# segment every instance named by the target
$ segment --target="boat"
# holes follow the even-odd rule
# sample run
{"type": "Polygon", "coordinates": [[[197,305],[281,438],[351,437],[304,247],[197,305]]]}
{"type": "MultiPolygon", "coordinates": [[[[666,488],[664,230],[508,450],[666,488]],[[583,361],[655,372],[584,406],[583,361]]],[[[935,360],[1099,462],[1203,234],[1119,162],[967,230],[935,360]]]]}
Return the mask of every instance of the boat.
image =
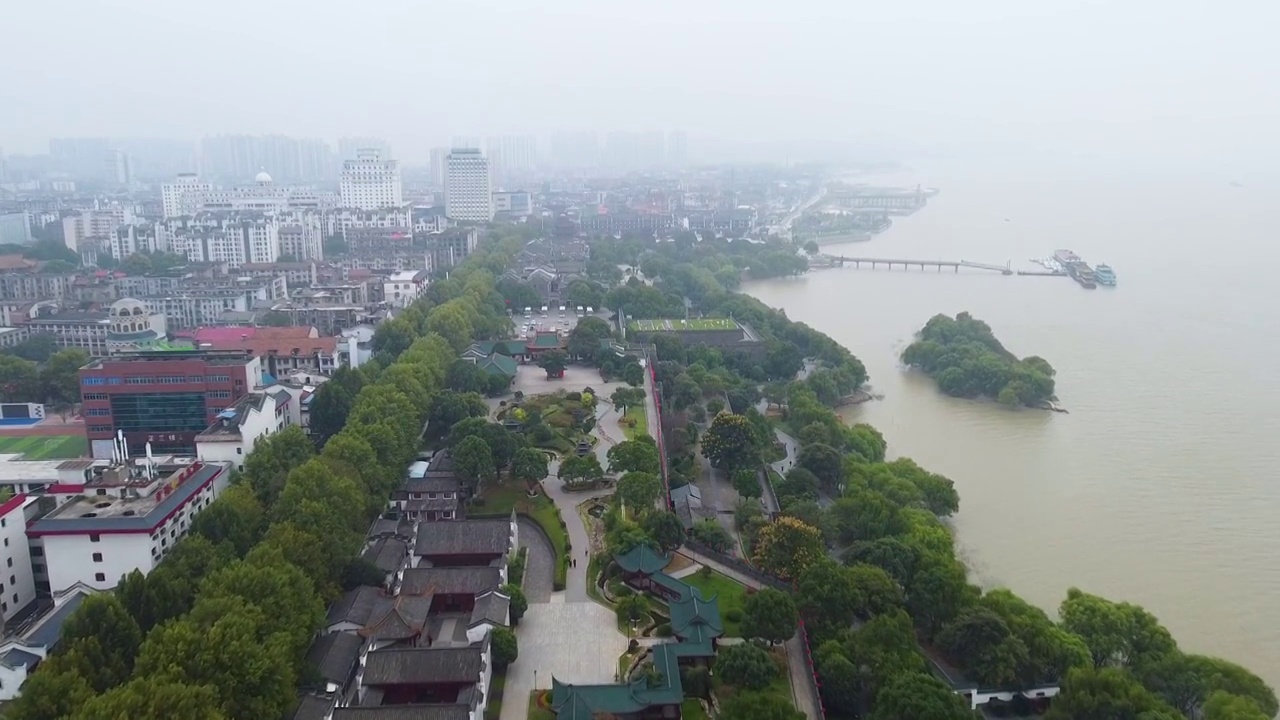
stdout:
{"type": "Polygon", "coordinates": [[[1116,286],[1116,278],[1114,272],[1111,267],[1105,264],[1099,264],[1095,269],[1095,277],[1098,284],[1105,286],[1116,286]]]}
{"type": "Polygon", "coordinates": [[[1070,250],[1060,250],[1055,251],[1053,259],[1060,263],[1064,266],[1068,266],[1082,261],[1080,257],[1070,250]]]}
{"type": "Polygon", "coordinates": [[[1096,289],[1097,285],[1095,273],[1088,265],[1082,262],[1078,262],[1068,266],[1070,275],[1074,279],[1085,289],[1096,289]]]}

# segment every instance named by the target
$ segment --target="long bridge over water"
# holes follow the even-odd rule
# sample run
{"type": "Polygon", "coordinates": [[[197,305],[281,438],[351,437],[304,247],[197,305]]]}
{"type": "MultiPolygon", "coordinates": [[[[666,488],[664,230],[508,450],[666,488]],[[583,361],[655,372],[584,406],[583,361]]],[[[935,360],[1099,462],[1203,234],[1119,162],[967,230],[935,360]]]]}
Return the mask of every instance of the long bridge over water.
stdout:
{"type": "Polygon", "coordinates": [[[933,268],[940,272],[945,268],[953,269],[957,274],[961,267],[996,272],[1005,275],[1014,275],[1010,262],[1004,266],[992,264],[962,260],[925,260],[894,258],[878,258],[837,256],[825,255],[829,260],[838,265],[852,264],[859,268],[864,264],[869,264],[873,270],[882,265],[891,270],[895,265],[899,265],[906,269],[918,266],[921,270],[933,268]]]}

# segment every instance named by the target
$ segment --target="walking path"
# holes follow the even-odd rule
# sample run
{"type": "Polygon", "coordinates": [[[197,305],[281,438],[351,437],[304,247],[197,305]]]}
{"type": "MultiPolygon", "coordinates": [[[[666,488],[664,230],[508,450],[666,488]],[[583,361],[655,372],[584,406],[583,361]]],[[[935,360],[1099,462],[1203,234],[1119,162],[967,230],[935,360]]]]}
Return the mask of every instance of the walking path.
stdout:
{"type": "Polygon", "coordinates": [[[552,546],[539,526],[531,520],[521,517],[518,521],[520,546],[528,549],[522,584],[522,589],[529,603],[549,603],[552,594],[555,568],[555,554],[552,546]]]}
{"type": "MultiPolygon", "coordinates": [[[[802,640],[797,633],[784,644],[786,651],[791,689],[796,707],[810,720],[822,720],[822,716],[813,677],[805,660],[805,653],[802,640]]],[[[686,546],[681,548],[677,552],[698,563],[709,567],[751,588],[760,589],[763,584],[711,558],[690,549],[686,546]]]]}

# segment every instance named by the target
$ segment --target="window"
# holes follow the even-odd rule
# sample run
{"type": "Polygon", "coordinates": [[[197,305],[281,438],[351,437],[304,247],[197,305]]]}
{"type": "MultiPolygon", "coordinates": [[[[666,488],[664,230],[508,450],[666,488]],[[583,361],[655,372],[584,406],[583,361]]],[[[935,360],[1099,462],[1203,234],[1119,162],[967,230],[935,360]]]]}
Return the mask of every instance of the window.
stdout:
{"type": "Polygon", "coordinates": [[[118,385],[122,384],[122,378],[118,377],[111,377],[107,378],[107,385],[118,385]]]}
{"type": "Polygon", "coordinates": [[[243,448],[238,446],[236,450],[237,455],[242,455],[243,453],[243,448]]]}
{"type": "Polygon", "coordinates": [[[31,547],[30,552],[31,556],[36,557],[40,557],[44,556],[43,547],[39,546],[31,547]]]}
{"type": "Polygon", "coordinates": [[[111,432],[114,428],[110,425],[90,425],[87,429],[91,432],[111,432]]]}
{"type": "Polygon", "coordinates": [[[96,552],[92,554],[92,558],[94,562],[103,562],[103,554],[100,552],[96,552]]]}
{"type": "Polygon", "coordinates": [[[13,566],[13,561],[12,557],[8,557],[10,558],[6,558],[6,566],[12,568],[13,566]]]}
{"type": "Polygon", "coordinates": [[[105,582],[105,573],[95,573],[95,581],[100,582],[105,582]]]}
{"type": "Polygon", "coordinates": [[[82,400],[90,401],[101,400],[109,400],[109,395],[102,393],[82,393],[82,400]]]}
{"type": "Polygon", "coordinates": [[[90,542],[100,542],[100,535],[98,534],[90,534],[89,536],[90,542]]]}
{"type": "Polygon", "coordinates": [[[6,537],[4,540],[4,546],[7,547],[9,546],[9,539],[6,537]]]}
{"type": "Polygon", "coordinates": [[[106,385],[106,378],[102,377],[84,377],[82,380],[82,385],[87,386],[106,385]]]}
{"type": "Polygon", "coordinates": [[[108,416],[112,413],[109,408],[87,408],[84,413],[85,416],[108,416]]]}
{"type": "Polygon", "coordinates": [[[32,566],[33,572],[36,574],[41,574],[45,572],[45,567],[43,563],[33,563],[32,566]]]}

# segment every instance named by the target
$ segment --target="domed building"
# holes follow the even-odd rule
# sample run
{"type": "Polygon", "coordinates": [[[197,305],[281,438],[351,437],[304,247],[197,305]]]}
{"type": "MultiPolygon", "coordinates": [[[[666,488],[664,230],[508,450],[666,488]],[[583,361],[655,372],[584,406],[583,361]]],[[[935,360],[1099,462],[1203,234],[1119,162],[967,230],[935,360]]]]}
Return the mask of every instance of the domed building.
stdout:
{"type": "Polygon", "coordinates": [[[167,325],[165,315],[161,313],[152,313],[142,301],[131,298],[124,298],[113,303],[108,310],[108,318],[107,349],[112,353],[128,350],[148,348],[163,342],[167,339],[167,325]]]}
{"type": "Polygon", "coordinates": [[[272,184],[273,182],[271,175],[266,172],[264,168],[255,175],[254,182],[261,186],[267,186],[272,184]]]}

